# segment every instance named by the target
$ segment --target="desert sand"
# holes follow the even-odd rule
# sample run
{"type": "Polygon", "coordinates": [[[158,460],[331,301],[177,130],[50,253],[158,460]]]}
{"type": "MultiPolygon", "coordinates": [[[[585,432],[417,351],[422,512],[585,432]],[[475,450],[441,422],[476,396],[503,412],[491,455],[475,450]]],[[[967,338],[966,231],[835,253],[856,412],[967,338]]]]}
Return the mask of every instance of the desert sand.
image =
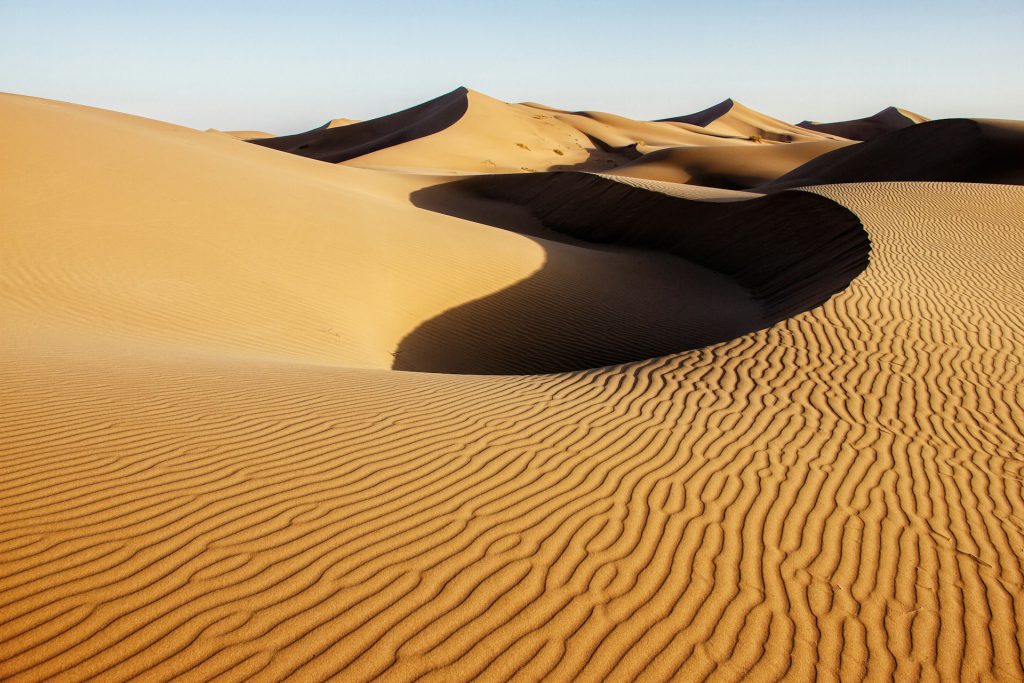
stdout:
{"type": "Polygon", "coordinates": [[[383,118],[275,137],[253,131],[205,132],[69,103],[0,94],[0,678],[7,680],[611,680],[1024,680],[1024,168],[1022,122],[918,119],[905,126],[795,126],[729,100],[696,114],[655,122],[501,101],[461,87],[429,102],[383,118]]]}

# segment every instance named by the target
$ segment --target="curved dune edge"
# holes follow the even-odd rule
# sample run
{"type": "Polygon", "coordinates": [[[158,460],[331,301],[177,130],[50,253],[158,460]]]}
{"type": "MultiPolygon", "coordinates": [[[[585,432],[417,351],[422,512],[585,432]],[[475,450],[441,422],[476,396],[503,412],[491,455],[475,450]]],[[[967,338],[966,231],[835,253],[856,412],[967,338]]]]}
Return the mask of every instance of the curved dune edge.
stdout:
{"type": "Polygon", "coordinates": [[[250,143],[322,161],[337,163],[436,133],[451,126],[464,115],[468,107],[468,89],[461,87],[451,92],[429,101],[389,115],[366,121],[335,124],[337,120],[333,120],[316,129],[302,133],[280,137],[249,139],[250,143]]]}
{"type": "Polygon", "coordinates": [[[1018,280],[1024,188],[940,183],[883,183],[815,188],[859,215],[874,245],[871,264],[850,287],[818,308],[724,344],[617,368],[539,377],[470,377],[337,369],[281,363],[179,360],[59,336],[4,340],[0,368],[0,675],[20,680],[214,679],[260,681],[321,678],[627,680],[868,678],[1024,678],[1024,495],[1022,491],[1024,304],[1018,280]]]}
{"type": "MultiPolygon", "coordinates": [[[[421,324],[398,344],[392,369],[467,374],[535,374],[576,370],[628,362],[706,346],[764,327],[819,305],[846,286],[867,267],[870,243],[857,217],[840,205],[813,193],[793,192],[743,199],[726,194],[731,201],[705,201],[670,195],[610,177],[571,172],[481,176],[415,192],[411,198],[416,205],[439,207],[438,193],[452,199],[438,210],[457,216],[467,204],[456,190],[525,207],[544,228],[579,239],[566,242],[544,232],[532,233],[545,248],[546,264],[536,273],[509,288],[452,309],[421,324]],[[673,255],[676,271],[658,279],[658,253],[673,255]],[[621,262],[648,263],[644,272],[614,264],[621,262]]],[[[465,214],[461,216],[485,222],[497,214],[465,214]]]]}
{"type": "Polygon", "coordinates": [[[465,182],[484,195],[525,205],[547,226],[587,241],[660,250],[697,262],[712,270],[733,277],[763,304],[769,324],[822,303],[845,286],[867,266],[870,243],[856,215],[835,203],[813,194],[793,192],[740,201],[716,202],[694,201],[657,192],[612,177],[581,173],[559,173],[480,177],[465,182]]]}

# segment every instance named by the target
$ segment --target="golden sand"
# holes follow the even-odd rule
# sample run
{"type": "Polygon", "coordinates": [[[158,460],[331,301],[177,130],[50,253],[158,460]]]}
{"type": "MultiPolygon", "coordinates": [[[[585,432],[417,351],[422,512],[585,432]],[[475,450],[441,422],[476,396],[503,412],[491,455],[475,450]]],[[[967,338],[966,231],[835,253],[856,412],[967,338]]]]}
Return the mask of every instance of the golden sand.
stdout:
{"type": "MultiPolygon", "coordinates": [[[[1024,292],[1024,186],[963,182],[847,182],[767,195],[682,185],[699,162],[742,171],[742,158],[760,159],[748,186],[798,171],[806,153],[758,144],[857,149],[846,141],[752,142],[743,126],[776,126],[745,107],[713,131],[695,123],[645,122],[502,103],[470,93],[466,111],[440,131],[394,143],[397,126],[378,125],[389,144],[338,165],[126,115],[32,98],[0,96],[0,638],[0,678],[12,680],[592,680],[1024,679],[1024,292]],[[637,161],[639,129],[663,132],[657,149],[699,147],[655,156],[649,166],[669,173],[580,174],[637,161]],[[562,172],[495,177],[497,170],[560,168],[562,172]],[[482,126],[481,110],[510,128],[482,126]],[[594,142],[598,123],[613,144],[594,142]]],[[[371,141],[362,123],[326,128],[335,152],[371,141]]]]}

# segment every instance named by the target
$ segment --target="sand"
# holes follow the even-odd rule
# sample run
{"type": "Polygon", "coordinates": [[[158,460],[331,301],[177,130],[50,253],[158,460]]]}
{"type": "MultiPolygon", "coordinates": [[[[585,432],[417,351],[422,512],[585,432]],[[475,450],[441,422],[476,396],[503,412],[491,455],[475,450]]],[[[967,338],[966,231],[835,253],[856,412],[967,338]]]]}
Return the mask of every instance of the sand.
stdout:
{"type": "MultiPolygon", "coordinates": [[[[1020,290],[1024,188],[1012,183],[1017,123],[924,123],[820,155],[808,165],[849,150],[888,159],[923,148],[908,132],[934,130],[939,172],[912,158],[893,170],[981,178],[855,179],[870,163],[858,161],[830,184],[762,194],[592,172],[627,155],[558,117],[602,118],[494,101],[468,91],[441,103],[466,111],[433,134],[437,109],[350,138],[313,140],[327,154],[386,145],[336,164],[140,118],[35,98],[0,96],[0,406],[0,678],[15,680],[525,680],[1024,679],[1024,298],[1020,290]],[[558,155],[569,168],[526,174],[499,173],[518,163],[546,170],[558,155]],[[482,110],[502,118],[488,128],[482,110]]],[[[819,143],[739,140],[713,131],[694,148],[750,151],[819,143]]],[[[704,124],[666,123],[689,136],[704,124]]]]}
{"type": "Polygon", "coordinates": [[[885,134],[929,120],[928,118],[910,111],[896,107],[888,107],[869,117],[845,121],[824,123],[811,121],[804,121],[797,124],[801,128],[838,136],[847,139],[862,141],[872,140],[885,134]]]}

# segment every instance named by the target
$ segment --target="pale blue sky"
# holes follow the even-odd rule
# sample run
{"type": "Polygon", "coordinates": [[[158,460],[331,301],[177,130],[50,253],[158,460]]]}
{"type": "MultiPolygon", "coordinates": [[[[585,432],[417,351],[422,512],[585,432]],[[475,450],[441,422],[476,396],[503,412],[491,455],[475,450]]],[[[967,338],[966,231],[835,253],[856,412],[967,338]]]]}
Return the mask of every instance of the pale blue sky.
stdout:
{"type": "Polygon", "coordinates": [[[867,115],[893,103],[933,117],[974,116],[1024,119],[1024,0],[849,0],[845,2],[790,0],[762,1],[555,0],[483,1],[316,1],[0,0],[0,90],[124,111],[200,128],[259,129],[282,133],[308,129],[332,117],[369,118],[409,106],[464,85],[506,101],[536,101],[563,108],[604,110],[639,118],[657,118],[688,113],[729,97],[786,120],[834,120],[867,115]]]}

